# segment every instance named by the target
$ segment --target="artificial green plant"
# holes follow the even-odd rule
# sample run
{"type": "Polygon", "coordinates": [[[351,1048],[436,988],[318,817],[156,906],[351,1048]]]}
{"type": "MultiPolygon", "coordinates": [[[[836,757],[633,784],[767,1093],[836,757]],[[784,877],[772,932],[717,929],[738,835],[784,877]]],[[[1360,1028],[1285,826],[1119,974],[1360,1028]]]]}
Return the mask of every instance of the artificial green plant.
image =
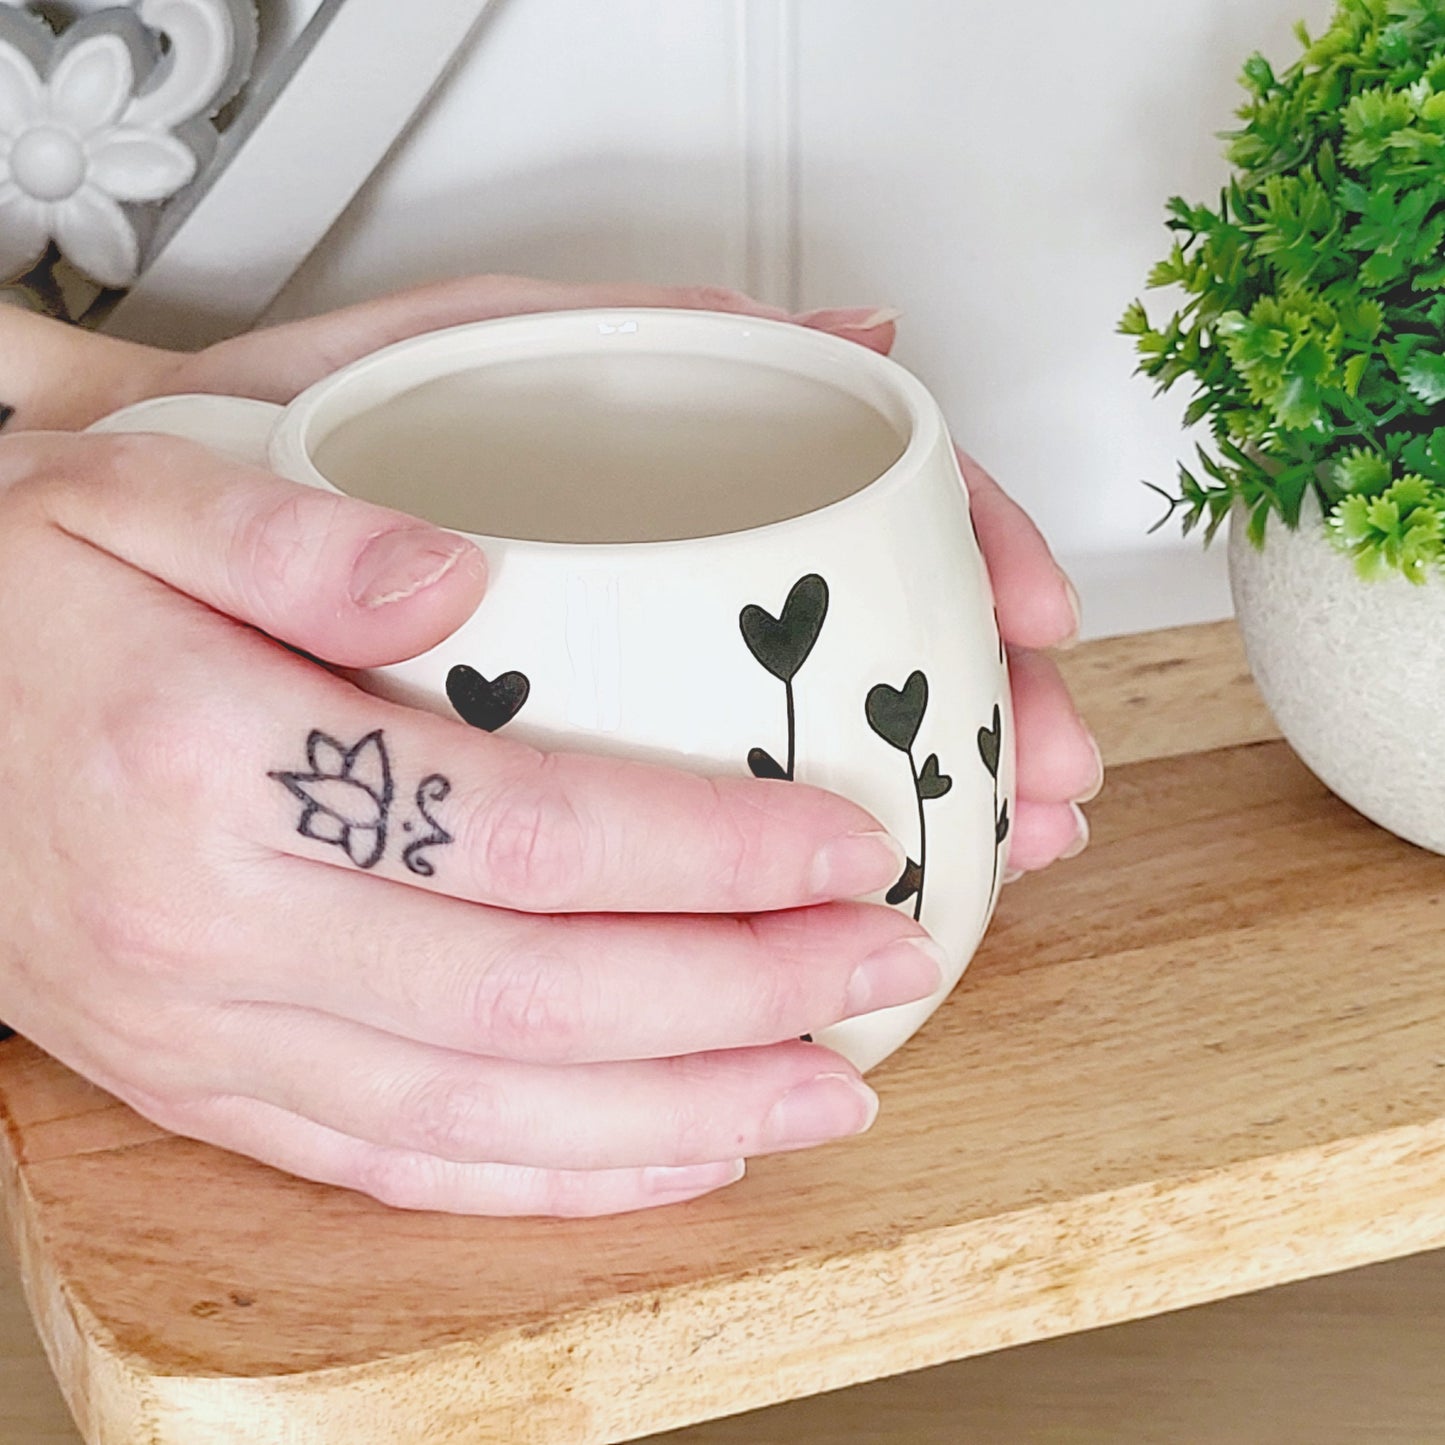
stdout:
{"type": "Polygon", "coordinates": [[[1181,287],[1188,299],[1166,323],[1154,325],[1141,302],[1130,305],[1120,329],[1136,339],[1142,370],[1165,391],[1188,377],[1196,390],[1185,421],[1209,423],[1214,445],[1199,447],[1199,468],[1181,467],[1179,494],[1164,493],[1189,532],[1202,523],[1210,541],[1237,502],[1247,510],[1249,536],[1262,544],[1270,514],[1297,528],[1307,493],[1316,493],[1331,534],[1367,577],[1395,571],[1419,583],[1445,564],[1445,0],[1341,0],[1328,27],[1317,39],[1297,27],[1304,54],[1281,75],[1259,54],[1245,64],[1240,128],[1227,134],[1232,175],[1215,208],[1172,199],[1167,210],[1175,244],[1149,277],[1150,287],[1181,287]]]}

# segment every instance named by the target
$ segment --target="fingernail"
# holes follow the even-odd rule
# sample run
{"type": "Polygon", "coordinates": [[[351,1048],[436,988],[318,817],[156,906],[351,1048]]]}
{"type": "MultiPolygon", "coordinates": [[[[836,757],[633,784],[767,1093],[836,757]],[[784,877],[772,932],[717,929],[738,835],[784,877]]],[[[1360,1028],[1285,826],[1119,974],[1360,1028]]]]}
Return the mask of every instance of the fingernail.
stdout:
{"type": "Polygon", "coordinates": [[[1095,768],[1093,780],[1088,789],[1074,800],[1078,804],[1085,804],[1093,801],[1101,794],[1105,780],[1105,767],[1099,744],[1090,730],[1081,722],[1087,742],[1094,756],[1095,768]]]}
{"type": "Polygon", "coordinates": [[[1082,604],[1076,586],[1068,575],[1059,568],[1059,574],[1073,619],[1072,629],[1067,637],[1056,646],[1058,650],[1069,651],[1077,647],[1082,629],[1082,604]]]}
{"type": "Polygon", "coordinates": [[[849,1018],[879,1009],[915,1002],[929,997],[942,988],[946,958],[942,950],[930,937],[916,936],[894,942],[868,956],[853,972],[848,985],[844,1016],[849,1018]]]}
{"type": "Polygon", "coordinates": [[[1075,817],[1078,830],[1078,838],[1060,856],[1061,860],[1070,860],[1082,854],[1090,843],[1090,826],[1088,820],[1081,807],[1076,803],[1070,803],[1070,807],[1075,817]]]}
{"type": "Polygon", "coordinates": [[[362,607],[377,608],[403,600],[440,581],[473,545],[464,538],[429,526],[415,526],[387,531],[369,540],[354,565],[351,586],[351,599],[362,607]]]}
{"type": "Polygon", "coordinates": [[[774,1106],[763,1123],[761,1141],[764,1147],[775,1149],[802,1148],[865,1132],[876,1119],[879,1103],[877,1095],[866,1084],[846,1074],[831,1073],[820,1075],[785,1094],[774,1106]]]}
{"type": "Polygon", "coordinates": [[[798,315],[793,319],[799,323],[816,329],[865,331],[875,329],[900,319],[903,313],[895,307],[860,307],[856,308],[825,308],[798,315]]]}
{"type": "Polygon", "coordinates": [[[837,838],[824,845],[815,856],[810,873],[810,887],[817,898],[826,900],[854,898],[891,886],[900,876],[908,860],[904,848],[886,831],[871,831],[837,838]]]}
{"type": "Polygon", "coordinates": [[[687,1166],[652,1166],[643,1170],[643,1186],[650,1194],[662,1196],[695,1194],[724,1187],[736,1182],[744,1176],[746,1169],[745,1161],[740,1159],[734,1161],[687,1166]]]}
{"type": "Polygon", "coordinates": [[[1005,886],[1011,885],[1023,879],[1026,875],[1025,870],[1007,869],[1002,876],[1002,884],[1005,886]]]}

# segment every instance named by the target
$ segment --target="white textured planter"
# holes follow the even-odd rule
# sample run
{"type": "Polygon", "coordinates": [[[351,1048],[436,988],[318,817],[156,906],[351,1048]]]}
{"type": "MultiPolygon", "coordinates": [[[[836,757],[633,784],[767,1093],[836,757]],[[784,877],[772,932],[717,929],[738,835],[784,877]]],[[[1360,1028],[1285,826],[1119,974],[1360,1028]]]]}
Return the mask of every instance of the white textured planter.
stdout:
{"type": "Polygon", "coordinates": [[[1422,587],[1391,574],[1369,583],[1359,577],[1350,558],[1335,549],[1325,531],[1318,505],[1311,497],[1297,533],[1271,518],[1263,551],[1250,544],[1241,508],[1232,516],[1229,552],[1233,596],[1254,677],[1284,736],[1305,764],[1339,797],[1376,823],[1422,847],[1445,854],[1445,578],[1433,578],[1422,587]]]}

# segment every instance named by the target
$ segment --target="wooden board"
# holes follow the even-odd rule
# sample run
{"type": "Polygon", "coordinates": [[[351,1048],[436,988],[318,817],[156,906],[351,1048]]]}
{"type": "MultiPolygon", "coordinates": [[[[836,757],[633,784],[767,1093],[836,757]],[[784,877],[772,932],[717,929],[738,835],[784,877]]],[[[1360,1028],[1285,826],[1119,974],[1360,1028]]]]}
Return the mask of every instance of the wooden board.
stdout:
{"type": "MultiPolygon", "coordinates": [[[[876,1074],[885,1111],[864,1140],[754,1164],[745,1183],[711,1200],[605,1222],[487,1221],[400,1214],[156,1132],[19,1041],[0,1051],[5,1195],[30,1295],[64,1391],[91,1442],[604,1442],[1445,1244],[1445,862],[1377,831],[1329,796],[1279,743],[1266,741],[1126,765],[1092,809],[1095,844],[1081,859],[1009,890],[998,923],[962,987],[915,1042],[876,1074]]],[[[1187,666],[1163,670],[1174,696],[1193,697],[1187,666]]]]}
{"type": "Polygon", "coordinates": [[[646,1445],[1038,1445],[1366,1445],[1439,1445],[1445,1434],[1445,1256],[1438,1251],[1167,1315],[1025,1346],[648,1438],[646,1445]]]}
{"type": "MultiPolygon", "coordinates": [[[[1434,1252],[1117,1326],[1006,1350],[647,1438],[647,1445],[959,1445],[960,1441],[1022,1442],[1066,1441],[1071,1445],[1241,1445],[1361,1445],[1438,1445],[1445,1431],[1445,1254],[1434,1252]]],[[[0,1440],[9,1445],[82,1445],[43,1358],[4,1250],[0,1250],[0,1440]]]]}

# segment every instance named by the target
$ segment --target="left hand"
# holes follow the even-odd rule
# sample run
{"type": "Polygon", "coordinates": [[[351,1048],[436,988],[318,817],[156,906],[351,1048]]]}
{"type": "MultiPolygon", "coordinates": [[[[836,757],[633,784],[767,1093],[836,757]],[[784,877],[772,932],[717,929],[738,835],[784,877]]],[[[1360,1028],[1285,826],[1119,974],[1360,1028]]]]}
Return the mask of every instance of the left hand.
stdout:
{"type": "MultiPolygon", "coordinates": [[[[791,321],[842,336],[886,355],[895,341],[894,313],[871,307],[825,310],[795,316],[725,288],[574,284],[509,276],[482,275],[420,287],[316,317],[238,336],[195,354],[151,353],[142,396],[206,391],[287,403],[305,387],[356,358],[416,334],[457,324],[512,315],[587,307],[655,306],[732,312],[791,321]]],[[[1082,851],[1088,840],[1088,823],[1079,805],[1096,797],[1103,784],[1103,765],[1094,739],[1075,709],[1056,665],[1042,651],[1071,643],[1080,626],[1077,595],[1035,524],[979,464],[960,449],[959,459],[971,498],[975,529],[994,587],[1001,630],[1009,649],[1017,746],[1018,801],[1008,864],[1013,874],[1037,870],[1082,851]]]]}

